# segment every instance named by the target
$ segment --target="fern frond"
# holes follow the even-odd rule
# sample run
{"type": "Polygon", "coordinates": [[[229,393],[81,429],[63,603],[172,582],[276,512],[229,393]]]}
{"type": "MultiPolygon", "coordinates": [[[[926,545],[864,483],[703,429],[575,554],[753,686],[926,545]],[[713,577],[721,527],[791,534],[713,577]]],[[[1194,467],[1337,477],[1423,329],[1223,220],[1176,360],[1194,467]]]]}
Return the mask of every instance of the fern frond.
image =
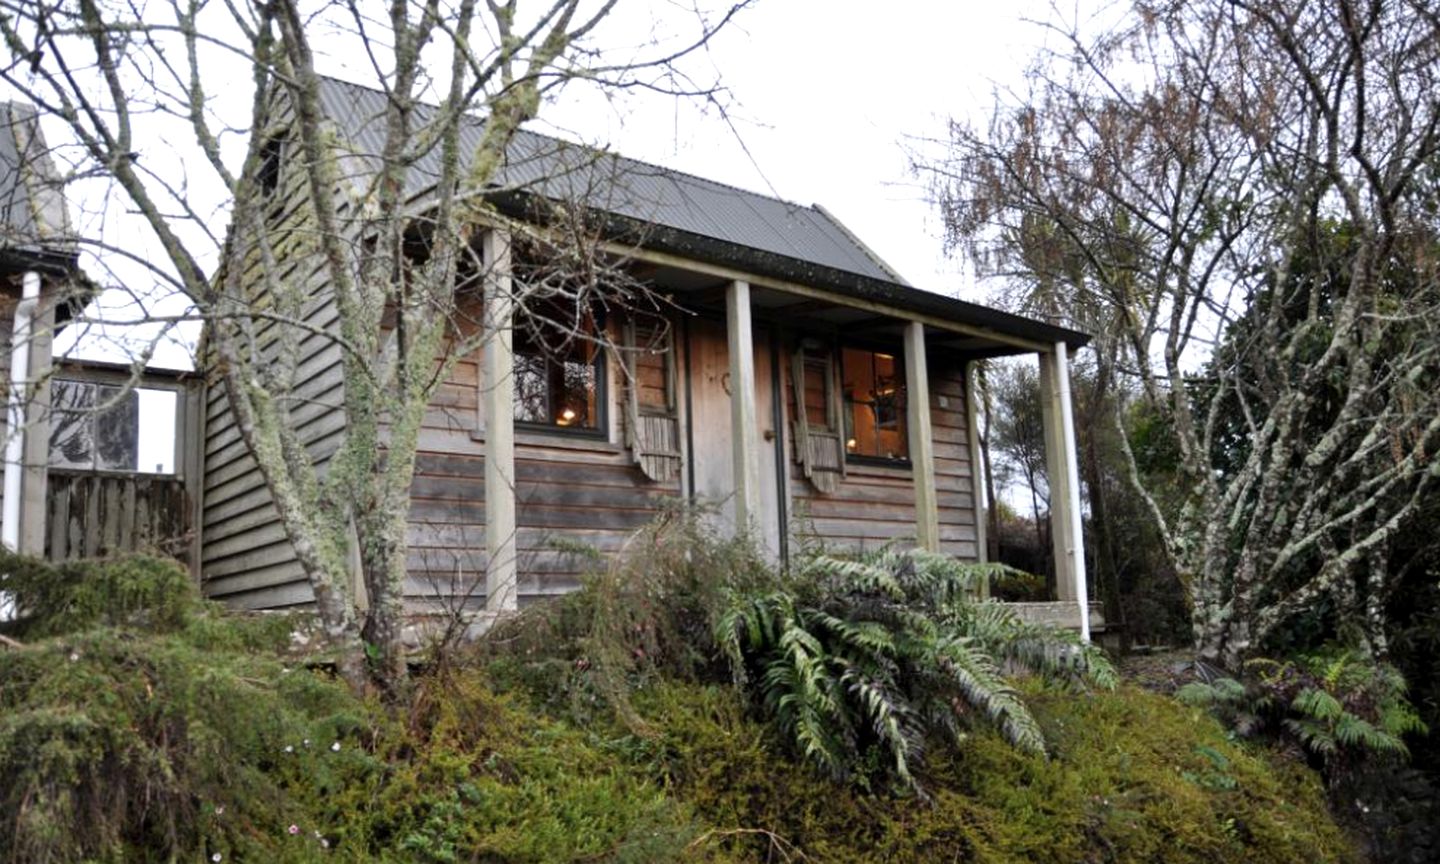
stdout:
{"type": "Polygon", "coordinates": [[[1016,691],[1006,683],[991,659],[962,637],[948,640],[937,649],[940,666],[946,670],[967,704],[985,714],[1014,746],[1038,754],[1045,753],[1044,739],[1036,721],[1024,705],[1016,691]]]}
{"type": "Polygon", "coordinates": [[[1326,722],[1339,720],[1346,712],[1340,702],[1327,691],[1317,688],[1306,688],[1299,693],[1292,702],[1292,708],[1304,716],[1313,719],[1326,722]]]}

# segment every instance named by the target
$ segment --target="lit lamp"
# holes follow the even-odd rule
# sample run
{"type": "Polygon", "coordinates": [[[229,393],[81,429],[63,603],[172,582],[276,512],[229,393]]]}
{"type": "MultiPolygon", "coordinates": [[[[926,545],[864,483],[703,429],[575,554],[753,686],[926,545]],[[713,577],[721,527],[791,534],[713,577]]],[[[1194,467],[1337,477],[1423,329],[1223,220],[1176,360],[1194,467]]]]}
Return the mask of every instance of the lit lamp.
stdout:
{"type": "Polygon", "coordinates": [[[573,409],[569,408],[565,408],[560,414],[557,423],[562,426],[567,426],[574,421],[577,415],[573,409]]]}

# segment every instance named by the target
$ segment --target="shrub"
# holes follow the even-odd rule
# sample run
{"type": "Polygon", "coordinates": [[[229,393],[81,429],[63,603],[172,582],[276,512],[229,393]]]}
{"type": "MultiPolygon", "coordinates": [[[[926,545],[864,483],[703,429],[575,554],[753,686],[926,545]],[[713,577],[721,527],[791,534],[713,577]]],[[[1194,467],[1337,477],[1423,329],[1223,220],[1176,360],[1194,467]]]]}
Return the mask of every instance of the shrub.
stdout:
{"type": "Polygon", "coordinates": [[[1175,694],[1185,703],[1210,709],[1243,736],[1266,734],[1294,742],[1321,760],[1333,773],[1358,760],[1373,756],[1403,758],[1409,755],[1403,736],[1426,731],[1425,725],[1405,696],[1405,680],[1392,666],[1359,659],[1349,651],[1307,656],[1285,662],[1257,658],[1245,664],[1243,680],[1225,677],[1185,685],[1175,694]]]}
{"type": "Polygon", "coordinates": [[[797,752],[834,776],[867,785],[892,780],[916,789],[913,766],[928,736],[958,742],[977,716],[997,725],[1016,746],[1042,753],[1044,740],[1001,667],[1030,670],[1071,681],[1113,686],[1114,672],[1101,653],[1069,632],[1023,623],[1004,606],[972,599],[981,581],[1006,568],[962,563],[940,555],[889,549],[853,559],[817,553],[797,560],[788,574],[767,566],[746,540],[718,536],[702,511],[673,510],[637,535],[604,573],[590,579],[581,595],[530,613],[491,634],[481,652],[554,701],[563,694],[568,716],[587,722],[596,706],[607,705],[638,735],[655,734],[631,705],[634,692],[657,680],[735,684],[762,717],[773,719],[797,752]]]}
{"type": "Polygon", "coordinates": [[[975,590],[992,569],[917,550],[902,552],[889,549],[854,558],[818,556],[800,564],[796,578],[762,592],[730,590],[715,638],[729,660],[736,684],[753,690],[756,700],[802,756],[832,775],[862,781],[892,775],[907,787],[917,787],[912,767],[928,738],[962,742],[974,713],[995,725],[1016,748],[1043,754],[1044,736],[1001,666],[1019,667],[1066,680],[1114,687],[1116,675],[1102,653],[1066,631],[1024,623],[1003,604],[972,600],[975,590]]]}
{"type": "Polygon", "coordinates": [[[40,638],[78,631],[98,625],[132,624],[153,631],[174,629],[184,622],[200,603],[191,575],[173,559],[141,555],[124,558],[53,563],[0,550],[0,573],[7,574],[2,586],[14,596],[21,617],[3,626],[14,636],[21,639],[40,638]]]}
{"type": "Polygon", "coordinates": [[[220,639],[214,622],[160,634],[100,627],[9,650],[0,659],[0,822],[0,845],[17,861],[127,860],[137,858],[244,852],[259,858],[284,836],[291,821],[305,823],[287,787],[287,747],[300,748],[302,741],[348,741],[361,724],[362,710],[343,687],[303,670],[289,670],[274,656],[222,648],[248,642],[240,633],[220,639]]]}
{"type": "Polygon", "coordinates": [[[25,591],[26,635],[55,634],[0,649],[0,855],[3,862],[156,861],[456,861],[679,860],[701,830],[689,813],[644,774],[593,744],[585,733],[493,693],[482,670],[449,670],[419,679],[410,705],[390,706],[358,700],[313,658],[293,657],[291,617],[238,617],[199,600],[188,577],[170,562],[143,560],[68,564],[46,596],[44,563],[30,562],[34,588],[25,591]],[[158,587],[145,591],[173,614],[159,615],[136,604],[108,610],[56,600],[82,590],[92,597],[133,598],[136,581],[158,587]]]}
{"type": "Polygon", "coordinates": [[[839,786],[808,762],[791,758],[769,724],[758,722],[734,688],[663,683],[636,694],[636,706],[660,735],[632,741],[631,756],[714,828],[696,841],[748,861],[907,862],[964,861],[991,864],[1113,862],[1300,864],[1356,861],[1356,855],[1326,812],[1323,791],[1312,772],[1227,739],[1224,728],[1204,713],[1132,686],[1085,695],[1031,678],[1020,687],[1049,745],[1049,757],[1018,750],[997,731],[981,726],[958,747],[936,748],[915,772],[930,794],[929,803],[904,795],[867,793],[852,786],[839,786]]]}

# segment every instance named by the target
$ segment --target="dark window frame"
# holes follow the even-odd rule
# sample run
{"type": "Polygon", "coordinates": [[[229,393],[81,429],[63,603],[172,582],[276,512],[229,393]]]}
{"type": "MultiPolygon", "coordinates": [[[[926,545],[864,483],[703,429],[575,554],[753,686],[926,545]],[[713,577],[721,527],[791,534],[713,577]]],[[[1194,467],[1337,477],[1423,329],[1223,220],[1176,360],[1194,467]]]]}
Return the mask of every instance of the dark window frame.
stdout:
{"type": "MultiPolygon", "coordinates": [[[[576,439],[609,441],[609,370],[604,343],[607,324],[599,311],[591,312],[594,323],[592,338],[579,338],[580,343],[588,343],[593,347],[595,356],[591,363],[595,385],[595,422],[593,426],[568,426],[553,422],[513,419],[516,431],[576,439]]],[[[524,356],[539,356],[549,370],[562,361],[544,351],[524,354],[524,356]]],[[[514,364],[522,354],[516,347],[512,336],[512,387],[518,388],[518,373],[514,364]]],[[[517,319],[527,314],[523,309],[516,312],[517,319]]],[[[547,386],[547,403],[554,398],[547,386]]],[[[517,321],[516,330],[526,325],[517,321]]],[[[518,411],[519,401],[517,397],[515,404],[518,411]]],[[[546,415],[551,413],[547,405],[546,415]]]]}
{"type": "Polygon", "coordinates": [[[850,464],[897,468],[912,468],[912,461],[909,453],[908,382],[905,373],[905,359],[902,346],[887,344],[846,340],[836,344],[836,372],[839,377],[838,387],[841,410],[841,420],[845,437],[844,458],[850,464]],[[855,431],[855,406],[864,403],[849,398],[845,385],[845,354],[846,350],[866,353],[870,355],[873,376],[875,354],[884,354],[892,357],[895,365],[897,388],[903,395],[898,408],[897,425],[901,433],[900,442],[904,449],[904,456],[894,457],[854,452],[847,446],[855,431]]]}

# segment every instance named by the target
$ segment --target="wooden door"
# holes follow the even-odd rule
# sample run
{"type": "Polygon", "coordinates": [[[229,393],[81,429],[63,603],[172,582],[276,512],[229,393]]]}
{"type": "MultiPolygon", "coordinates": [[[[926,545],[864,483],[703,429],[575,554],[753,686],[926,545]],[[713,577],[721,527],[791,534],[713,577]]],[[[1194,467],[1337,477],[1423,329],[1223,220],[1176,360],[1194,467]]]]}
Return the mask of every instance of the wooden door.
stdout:
{"type": "MultiPolygon", "coordinates": [[[[733,530],[735,516],[734,493],[734,463],[732,451],[729,352],[724,322],[696,319],[690,329],[693,461],[696,501],[718,504],[718,516],[727,528],[733,530]]],[[[772,557],[778,557],[783,529],[781,524],[775,454],[775,436],[780,434],[773,421],[772,361],[764,333],[756,333],[755,376],[760,471],[761,511],[757,520],[758,537],[772,557]]]]}

